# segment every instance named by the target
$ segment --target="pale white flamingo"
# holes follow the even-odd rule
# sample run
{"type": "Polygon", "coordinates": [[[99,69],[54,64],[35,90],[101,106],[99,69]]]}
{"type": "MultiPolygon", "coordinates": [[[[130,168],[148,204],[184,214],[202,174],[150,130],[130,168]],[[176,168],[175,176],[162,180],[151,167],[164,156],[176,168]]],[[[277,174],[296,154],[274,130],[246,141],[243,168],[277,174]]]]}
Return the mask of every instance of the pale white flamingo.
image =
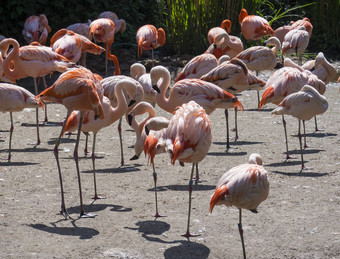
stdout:
{"type": "Polygon", "coordinates": [[[278,115],[282,115],[286,114],[291,115],[299,120],[298,134],[300,146],[302,170],[305,168],[304,164],[302,147],[301,124],[301,120],[309,120],[315,116],[324,113],[328,108],[328,103],[326,98],[317,91],[314,87],[305,84],[299,92],[293,93],[284,98],[282,102],[272,111],[272,114],[278,115]]]}
{"type": "MultiPolygon", "coordinates": [[[[7,38],[0,42],[0,49],[7,48],[11,45],[13,47],[9,54],[3,61],[3,72],[6,77],[13,82],[18,79],[29,77],[33,77],[34,80],[35,94],[38,94],[38,88],[36,78],[44,76],[54,71],[65,72],[69,68],[76,65],[64,57],[56,53],[50,48],[39,45],[29,45],[20,47],[18,42],[12,38],[7,38]]],[[[38,113],[38,109],[36,109],[37,138],[37,145],[41,144],[40,143],[38,113]]]]}
{"type": "Polygon", "coordinates": [[[215,42],[215,38],[217,35],[225,32],[230,33],[231,31],[231,21],[228,19],[224,19],[226,20],[223,20],[220,27],[215,27],[211,28],[208,32],[207,37],[209,44],[211,44],[215,42]]]}
{"type": "Polygon", "coordinates": [[[278,28],[275,30],[275,34],[278,39],[279,39],[281,43],[281,45],[283,41],[285,36],[290,30],[300,28],[298,27],[304,26],[309,34],[309,39],[311,36],[313,27],[309,19],[305,17],[305,18],[299,20],[294,22],[290,22],[290,25],[286,25],[278,28]]]}
{"type": "MultiPolygon", "coordinates": [[[[86,111],[83,117],[82,128],[81,130],[84,132],[93,132],[92,154],[91,156],[92,160],[94,181],[94,189],[95,193],[93,199],[99,199],[104,198],[97,194],[96,178],[95,167],[95,150],[96,138],[98,131],[105,127],[109,126],[118,120],[127,112],[128,108],[128,104],[125,96],[123,92],[126,91],[129,96],[136,96],[136,87],[134,83],[130,80],[126,79],[121,79],[116,85],[114,90],[117,101],[117,106],[113,108],[109,99],[105,96],[103,97],[103,101],[102,105],[104,114],[104,119],[95,119],[95,114],[93,110],[86,111]]],[[[64,132],[72,132],[76,131],[79,124],[81,113],[78,111],[73,111],[70,115],[68,119],[64,128],[64,132]]]]}
{"type": "Polygon", "coordinates": [[[300,28],[290,30],[285,36],[283,41],[282,44],[282,60],[284,54],[289,55],[293,54],[294,53],[299,56],[299,65],[303,64],[302,63],[302,55],[308,46],[309,42],[309,35],[304,26],[298,27],[300,28]]]}
{"type": "Polygon", "coordinates": [[[115,33],[122,32],[120,33],[124,33],[126,29],[126,23],[124,19],[119,19],[116,13],[115,13],[111,11],[105,11],[101,13],[100,13],[98,17],[99,18],[106,18],[110,19],[114,22],[115,26],[115,33]]]}
{"type": "Polygon", "coordinates": [[[267,35],[272,35],[276,36],[273,30],[269,24],[267,20],[262,17],[255,15],[248,15],[247,11],[243,8],[240,13],[238,19],[240,24],[243,37],[247,40],[258,40],[262,38],[267,35]]]}
{"type": "Polygon", "coordinates": [[[8,155],[7,159],[9,163],[11,159],[11,152],[12,136],[14,128],[12,113],[21,111],[26,108],[32,108],[43,107],[43,103],[36,100],[34,95],[30,92],[24,88],[13,84],[4,83],[0,83],[0,112],[10,112],[10,120],[11,122],[9,144],[8,155]]]}
{"type": "Polygon", "coordinates": [[[214,41],[212,44],[214,43],[220,45],[219,47],[215,47],[211,53],[217,58],[219,58],[224,55],[228,55],[231,58],[235,57],[236,55],[242,51],[243,51],[243,44],[240,38],[230,35],[226,32],[225,31],[215,36],[214,41]]]}
{"type": "Polygon", "coordinates": [[[154,55],[153,51],[157,48],[162,46],[165,44],[166,38],[165,32],[163,28],[159,28],[157,29],[152,25],[148,24],[139,28],[136,34],[136,39],[138,47],[138,51],[137,54],[139,58],[142,54],[143,50],[152,50],[152,61],[154,65],[154,55]]]}
{"type": "Polygon", "coordinates": [[[92,34],[93,39],[97,42],[103,42],[105,46],[106,54],[106,76],[107,74],[108,60],[112,60],[114,64],[115,68],[114,76],[115,75],[120,75],[120,71],[119,62],[116,56],[112,54],[111,53],[111,45],[112,45],[114,41],[115,27],[114,23],[109,19],[105,18],[101,18],[95,20],[91,22],[90,27],[89,36],[91,36],[92,34]]]}
{"type": "MultiPolygon", "coordinates": [[[[83,67],[71,69],[58,76],[59,77],[52,86],[46,89],[41,93],[37,97],[39,101],[53,102],[63,104],[67,110],[67,120],[72,111],[76,110],[80,111],[80,116],[77,137],[74,152],[74,159],[76,164],[80,201],[80,217],[94,217],[95,215],[85,213],[83,206],[82,194],[79,165],[78,160],[78,149],[81,130],[82,128],[83,118],[86,111],[90,110],[94,111],[94,119],[104,119],[104,112],[102,106],[104,91],[100,82],[101,78],[100,76],[83,67]]],[[[58,149],[64,128],[67,125],[64,123],[61,131],[54,148],[54,154],[57,162],[61,191],[61,213],[65,218],[70,217],[66,209],[65,204],[61,170],[59,160],[58,149]]]]}
{"type": "MultiPolygon", "coordinates": [[[[126,95],[127,102],[129,103],[128,108],[126,112],[126,122],[127,120],[127,115],[134,107],[138,102],[142,101],[144,93],[144,92],[143,88],[139,82],[130,77],[122,75],[117,75],[119,76],[112,76],[104,78],[101,82],[102,85],[104,89],[104,95],[109,98],[110,101],[112,106],[115,107],[117,106],[117,98],[115,94],[115,88],[118,82],[122,80],[130,80],[135,85],[136,89],[136,94],[133,96],[126,95]]],[[[124,158],[122,138],[122,130],[121,126],[122,122],[122,118],[120,118],[118,125],[118,130],[120,142],[121,154],[121,166],[125,165],[124,164],[124,158]]]]}
{"type": "Polygon", "coordinates": [[[217,184],[215,192],[212,197],[210,203],[210,213],[211,213],[215,205],[235,206],[239,211],[239,220],[238,227],[241,239],[243,252],[243,257],[246,258],[246,254],[243,235],[242,222],[242,209],[247,209],[254,213],[258,213],[257,209],[261,202],[263,202],[268,197],[269,191],[269,181],[267,172],[262,165],[262,157],[258,154],[254,153],[250,155],[248,163],[239,165],[232,168],[222,175],[217,184]]]}
{"type": "MultiPolygon", "coordinates": [[[[173,113],[177,107],[192,100],[196,102],[204,108],[208,114],[212,113],[215,109],[220,108],[226,109],[231,108],[243,109],[241,102],[233,95],[212,83],[198,79],[184,79],[177,82],[171,88],[167,99],[165,95],[170,83],[170,73],[164,66],[157,66],[151,69],[150,74],[154,87],[160,93],[156,95],[156,101],[158,106],[168,112],[173,113]],[[161,78],[158,88],[156,84],[161,78]]],[[[223,65],[225,62],[220,65],[223,65]]]]}
{"type": "Polygon", "coordinates": [[[35,41],[40,43],[41,45],[45,45],[46,43],[47,37],[51,30],[50,26],[48,24],[48,20],[45,14],[40,14],[38,18],[38,16],[31,16],[26,19],[22,33],[24,37],[24,38],[29,44],[35,41]]]}
{"type": "Polygon", "coordinates": [[[166,133],[166,139],[165,144],[166,150],[171,156],[171,163],[174,164],[176,160],[182,163],[192,163],[192,168],[189,183],[189,202],[188,215],[187,228],[186,232],[183,236],[188,238],[196,235],[191,234],[189,230],[190,226],[191,204],[192,189],[194,168],[197,164],[203,160],[208,152],[212,141],[211,123],[208,115],[202,107],[194,101],[189,102],[184,104],[177,109],[174,115],[170,120],[166,133]]]}

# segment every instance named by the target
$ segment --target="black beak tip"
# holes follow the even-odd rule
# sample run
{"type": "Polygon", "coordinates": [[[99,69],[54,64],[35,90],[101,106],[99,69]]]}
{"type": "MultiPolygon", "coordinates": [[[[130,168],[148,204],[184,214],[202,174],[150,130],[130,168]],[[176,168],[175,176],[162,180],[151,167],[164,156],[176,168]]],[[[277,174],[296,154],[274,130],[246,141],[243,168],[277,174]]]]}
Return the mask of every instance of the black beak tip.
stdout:
{"type": "Polygon", "coordinates": [[[149,135],[149,130],[146,126],[145,128],[145,131],[146,135],[149,135]]]}
{"type": "Polygon", "coordinates": [[[156,91],[158,92],[156,93],[160,93],[160,90],[157,85],[153,85],[152,88],[156,91]]]}
{"type": "Polygon", "coordinates": [[[137,102],[135,100],[131,100],[128,105],[129,107],[133,105],[133,104],[137,102]]]}
{"type": "Polygon", "coordinates": [[[133,117],[131,114],[128,114],[128,122],[130,126],[132,125],[132,121],[133,117]]]}
{"type": "Polygon", "coordinates": [[[99,115],[95,115],[94,118],[96,121],[99,117],[99,115]]]}
{"type": "Polygon", "coordinates": [[[131,159],[130,157],[131,162],[132,160],[136,160],[140,157],[136,155],[134,155],[131,159]]]}

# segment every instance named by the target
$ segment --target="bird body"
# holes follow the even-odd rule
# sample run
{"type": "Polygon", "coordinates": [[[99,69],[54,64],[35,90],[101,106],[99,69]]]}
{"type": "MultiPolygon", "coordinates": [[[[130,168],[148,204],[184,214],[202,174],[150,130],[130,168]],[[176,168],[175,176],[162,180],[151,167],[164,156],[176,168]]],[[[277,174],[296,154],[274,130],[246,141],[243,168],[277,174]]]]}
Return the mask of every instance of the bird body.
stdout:
{"type": "Polygon", "coordinates": [[[243,37],[247,40],[258,40],[262,38],[267,35],[273,35],[274,33],[273,29],[272,29],[267,20],[262,17],[255,15],[248,15],[247,11],[244,9],[242,9],[239,15],[239,22],[241,26],[241,29],[243,37]]]}
{"type": "Polygon", "coordinates": [[[91,35],[89,35],[91,20],[87,20],[89,21],[86,23],[77,23],[70,25],[67,27],[65,28],[68,30],[83,36],[91,40],[91,35]]]}
{"type": "Polygon", "coordinates": [[[48,26],[48,21],[47,17],[43,14],[42,13],[39,17],[37,16],[31,16],[26,19],[22,33],[25,39],[28,43],[31,43],[35,41],[41,43],[39,44],[44,45],[46,44],[47,36],[51,31],[51,29],[49,25],[48,26]]]}
{"type": "Polygon", "coordinates": [[[302,26],[304,26],[309,35],[309,39],[311,36],[313,27],[308,18],[303,18],[303,19],[293,22],[290,23],[290,25],[286,25],[278,28],[275,30],[275,34],[276,36],[280,41],[282,45],[284,38],[287,33],[293,29],[297,29],[302,26]]]}
{"type": "Polygon", "coordinates": [[[136,39],[138,47],[138,56],[142,55],[143,50],[148,50],[157,48],[163,46],[165,43],[166,38],[165,37],[165,33],[163,29],[161,28],[157,29],[152,25],[148,24],[139,28],[136,34],[136,39]]]}
{"type": "Polygon", "coordinates": [[[215,37],[219,34],[227,32],[230,33],[231,31],[231,21],[227,19],[223,20],[220,27],[215,27],[209,30],[207,36],[207,37],[209,44],[210,44],[214,43],[215,39],[215,37]]]}
{"type": "Polygon", "coordinates": [[[290,55],[294,53],[298,55],[300,55],[305,51],[308,46],[309,42],[309,35],[304,26],[302,26],[297,29],[293,29],[288,32],[285,36],[282,45],[282,54],[290,55]]]}
{"type": "Polygon", "coordinates": [[[219,58],[224,55],[228,55],[231,58],[235,57],[238,54],[242,51],[243,51],[243,44],[240,38],[230,35],[226,32],[224,31],[214,37],[214,42],[212,42],[219,45],[221,45],[214,48],[211,53],[217,58],[219,58]]]}
{"type": "Polygon", "coordinates": [[[98,17],[99,18],[106,18],[110,19],[114,22],[115,26],[115,33],[121,32],[121,33],[125,32],[126,28],[126,23],[124,19],[119,19],[116,13],[115,13],[111,11],[105,11],[101,13],[100,13],[98,17]]]}

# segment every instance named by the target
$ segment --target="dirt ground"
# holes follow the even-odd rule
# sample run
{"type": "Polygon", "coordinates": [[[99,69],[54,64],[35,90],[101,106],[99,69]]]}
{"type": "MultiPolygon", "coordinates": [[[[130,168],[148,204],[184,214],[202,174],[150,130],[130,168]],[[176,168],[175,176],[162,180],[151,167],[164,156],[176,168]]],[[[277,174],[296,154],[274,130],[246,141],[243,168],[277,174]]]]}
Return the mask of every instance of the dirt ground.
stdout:
{"type": "MultiPolygon", "coordinates": [[[[239,139],[235,142],[231,139],[231,149],[226,152],[224,111],[218,110],[211,114],[213,141],[209,153],[199,166],[201,179],[194,187],[192,205],[191,232],[201,234],[189,240],[181,236],[186,230],[188,203],[188,193],[187,188],[191,165],[171,165],[167,154],[156,156],[155,164],[158,175],[158,194],[160,214],[167,216],[155,220],[152,215],[155,211],[152,170],[143,154],[136,162],[128,159],[134,155],[135,134],[124,120],[123,125],[125,165],[121,167],[117,123],[100,131],[97,136],[96,168],[99,193],[107,198],[92,202],[93,191],[92,162],[90,156],[83,157],[84,138],[82,134],[79,152],[83,197],[86,211],[97,214],[96,218],[78,219],[79,207],[79,196],[75,164],[73,158],[75,136],[64,138],[60,147],[60,156],[65,190],[66,206],[74,220],[65,220],[60,213],[60,192],[59,181],[53,149],[60,130],[60,122],[66,114],[65,108],[56,104],[48,105],[49,123],[40,123],[41,145],[35,147],[30,144],[36,141],[35,120],[35,110],[29,109],[14,114],[15,127],[13,137],[13,150],[11,163],[0,161],[0,258],[92,258],[242,258],[242,249],[238,229],[238,209],[221,206],[215,207],[213,213],[209,214],[209,203],[218,179],[229,169],[248,160],[250,154],[256,152],[262,155],[270,180],[270,195],[258,208],[259,214],[243,211],[243,224],[245,243],[248,258],[340,258],[340,124],[339,85],[330,82],[325,95],[329,103],[329,110],[318,118],[318,125],[321,130],[315,133],[313,120],[306,123],[308,149],[303,150],[308,170],[301,172],[298,137],[296,137],[298,122],[295,118],[287,117],[289,149],[295,158],[285,162],[285,146],[281,117],[271,115],[272,105],[267,105],[261,113],[255,109],[257,105],[256,92],[248,91],[239,96],[246,110],[238,115],[239,139]]],[[[9,113],[0,115],[0,157],[6,159],[9,139],[9,113]]],[[[177,72],[176,68],[186,62],[178,59],[163,58],[161,63],[171,69],[173,78],[177,72]]],[[[103,56],[89,58],[88,66],[97,72],[103,69],[102,65],[93,66],[95,58],[104,61],[103,56]]],[[[122,61],[123,52],[119,52],[123,74],[127,74],[131,63],[122,61]]],[[[19,85],[32,86],[32,79],[19,80],[19,85]]],[[[156,107],[157,114],[170,118],[169,114],[156,107]]],[[[234,116],[231,112],[230,124],[234,127],[234,116]]],[[[43,111],[39,116],[43,121],[43,111]]]]}

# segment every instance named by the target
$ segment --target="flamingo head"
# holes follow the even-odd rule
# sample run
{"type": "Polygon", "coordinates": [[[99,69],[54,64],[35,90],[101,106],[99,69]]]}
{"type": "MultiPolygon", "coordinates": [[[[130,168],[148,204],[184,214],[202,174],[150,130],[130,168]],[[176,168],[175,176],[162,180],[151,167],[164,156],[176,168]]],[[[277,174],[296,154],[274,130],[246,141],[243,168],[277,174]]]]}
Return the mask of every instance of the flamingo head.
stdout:
{"type": "Polygon", "coordinates": [[[241,11],[239,15],[239,18],[238,19],[240,24],[241,24],[244,18],[248,16],[248,14],[246,10],[247,9],[242,8],[244,9],[241,9],[241,11]]]}

